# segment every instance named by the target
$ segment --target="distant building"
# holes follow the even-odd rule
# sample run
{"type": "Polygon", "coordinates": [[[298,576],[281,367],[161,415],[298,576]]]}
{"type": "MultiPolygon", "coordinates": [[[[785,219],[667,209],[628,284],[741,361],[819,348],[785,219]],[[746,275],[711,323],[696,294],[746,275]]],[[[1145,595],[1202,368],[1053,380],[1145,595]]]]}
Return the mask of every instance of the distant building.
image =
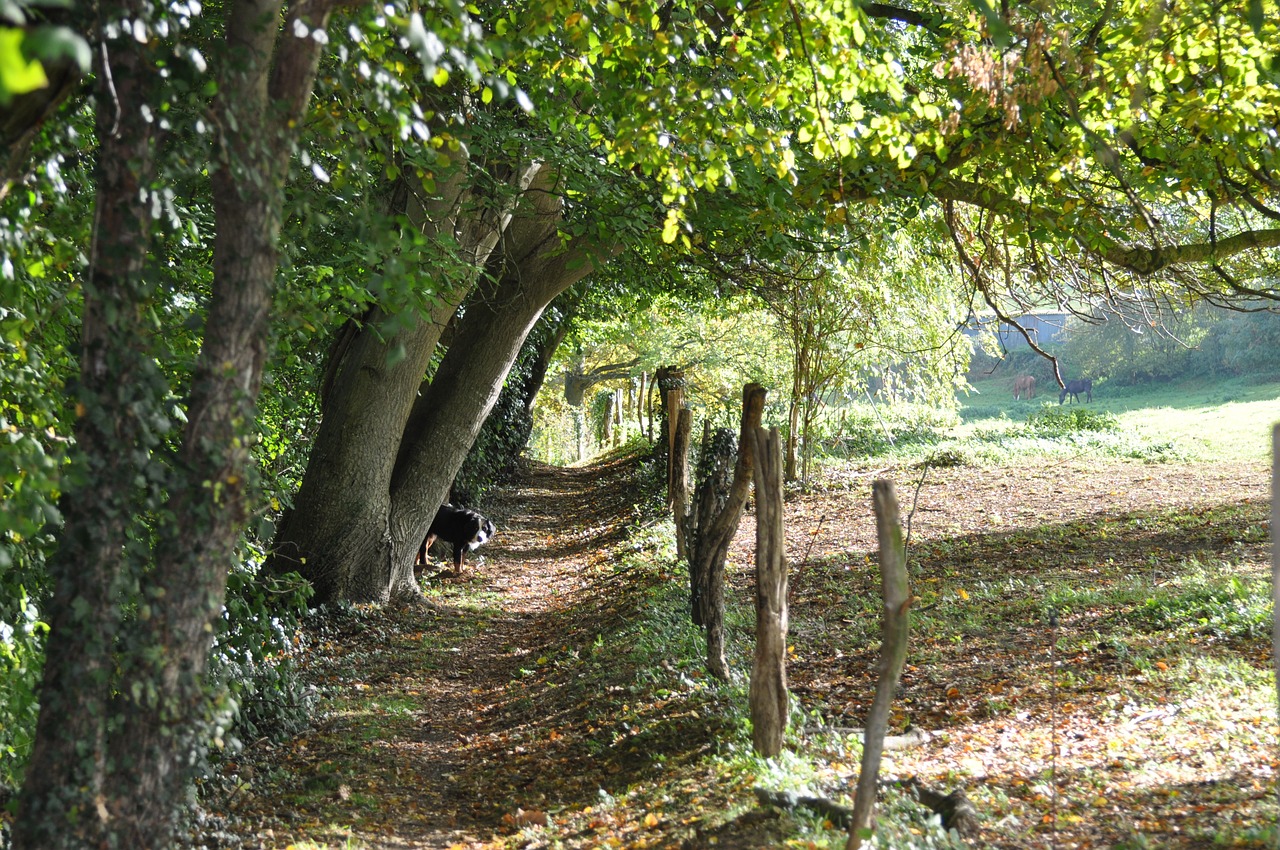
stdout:
{"type": "MultiPolygon", "coordinates": [[[[1037,345],[1050,344],[1065,340],[1065,334],[1068,323],[1074,318],[1072,313],[1064,311],[1043,311],[1013,317],[1037,345]]],[[[963,330],[968,337],[977,338],[982,331],[993,330],[1006,350],[1014,350],[1027,347],[1027,342],[1022,333],[1010,324],[1000,321],[992,314],[977,315],[972,313],[963,330]]]]}

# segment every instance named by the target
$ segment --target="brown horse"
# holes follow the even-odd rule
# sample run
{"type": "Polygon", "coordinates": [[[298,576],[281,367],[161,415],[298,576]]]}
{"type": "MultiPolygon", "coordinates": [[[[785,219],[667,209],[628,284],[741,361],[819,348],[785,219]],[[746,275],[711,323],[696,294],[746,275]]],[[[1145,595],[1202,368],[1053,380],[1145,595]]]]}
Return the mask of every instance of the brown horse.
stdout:
{"type": "Polygon", "coordinates": [[[1013,393],[1015,399],[1025,398],[1026,399],[1032,399],[1035,395],[1035,386],[1036,382],[1034,377],[1029,375],[1022,375],[1016,377],[1013,384],[1013,393]]]}

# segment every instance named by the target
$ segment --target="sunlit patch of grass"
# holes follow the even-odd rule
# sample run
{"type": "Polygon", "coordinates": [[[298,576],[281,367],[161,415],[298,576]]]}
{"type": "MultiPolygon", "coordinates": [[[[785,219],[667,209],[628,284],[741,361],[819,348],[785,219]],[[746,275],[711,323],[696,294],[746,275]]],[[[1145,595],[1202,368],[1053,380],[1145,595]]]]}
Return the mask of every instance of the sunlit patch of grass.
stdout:
{"type": "MultiPolygon", "coordinates": [[[[1273,383],[1256,384],[1244,379],[1220,381],[1193,380],[1177,384],[1119,387],[1104,385],[1096,388],[1093,402],[1080,408],[1113,417],[1119,423],[1121,440],[1098,440],[1097,448],[1104,454],[1155,461],[1170,460],[1235,461],[1266,462],[1270,453],[1270,429],[1280,418],[1280,385],[1273,383]]],[[[986,461],[1000,461],[1024,453],[1057,454],[1068,445],[1054,440],[1030,440],[1017,436],[1021,422],[1034,410],[1058,406],[1055,401],[1016,402],[1009,398],[993,404],[986,396],[962,400],[961,415],[966,422],[953,435],[981,446],[991,453],[975,450],[986,461]]]]}

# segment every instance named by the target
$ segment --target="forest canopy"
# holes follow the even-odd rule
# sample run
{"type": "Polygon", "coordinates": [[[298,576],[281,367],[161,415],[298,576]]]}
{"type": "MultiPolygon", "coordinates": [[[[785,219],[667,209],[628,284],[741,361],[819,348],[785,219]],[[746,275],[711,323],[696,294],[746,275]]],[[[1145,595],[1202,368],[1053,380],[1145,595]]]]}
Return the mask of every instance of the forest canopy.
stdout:
{"type": "Polygon", "coordinates": [[[957,381],[956,327],[979,307],[1009,320],[1041,307],[1149,324],[1163,310],[1201,304],[1273,310],[1280,234],[1278,18],[1263,0],[1155,5],[1129,0],[1043,4],[802,2],[339,3],[334,0],[239,0],[225,4],[115,0],[95,5],[18,1],[0,7],[0,246],[0,489],[0,617],[11,684],[0,700],[0,785],[23,788],[13,835],[20,846],[162,846],[170,833],[193,767],[224,735],[252,690],[219,673],[225,647],[285,640],[271,601],[411,603],[422,596],[411,568],[425,529],[476,445],[494,470],[524,447],[550,361],[566,338],[588,349],[594,334],[641,337],[639,312],[656,303],[689,305],[713,324],[742,309],[768,316],[792,343],[790,431],[843,365],[879,350],[919,353],[920,385],[940,392],[957,381]],[[481,433],[493,413],[501,440],[481,433]]]}

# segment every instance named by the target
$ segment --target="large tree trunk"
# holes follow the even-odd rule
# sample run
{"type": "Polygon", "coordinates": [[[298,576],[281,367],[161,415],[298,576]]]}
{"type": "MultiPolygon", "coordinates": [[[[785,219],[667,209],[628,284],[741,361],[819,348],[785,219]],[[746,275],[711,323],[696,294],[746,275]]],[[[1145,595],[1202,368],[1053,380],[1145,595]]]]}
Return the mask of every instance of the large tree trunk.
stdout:
{"type": "Polygon", "coordinates": [[[127,534],[142,506],[134,483],[154,446],[145,445],[146,428],[140,420],[157,410],[156,386],[165,387],[147,343],[150,333],[146,309],[152,287],[143,275],[148,246],[149,211],[144,189],[154,178],[154,123],[141,120],[140,108],[152,102],[154,80],[147,48],[130,37],[112,40],[97,56],[111,61],[109,74],[100,64],[95,76],[103,89],[114,79],[114,96],[124,111],[113,133],[116,116],[107,108],[98,111],[94,250],[84,284],[79,385],[72,472],[60,504],[65,520],[57,551],[48,564],[54,594],[46,612],[51,626],[40,693],[41,707],[13,838],[15,846],[56,848],[102,844],[107,825],[94,804],[104,789],[107,727],[116,634],[121,621],[120,586],[128,571],[127,534]]]}
{"type": "MultiPolygon", "coordinates": [[[[95,512],[76,510],[66,540],[118,546],[83,579],[64,577],[59,583],[67,618],[85,617],[105,633],[88,636],[74,623],[52,638],[39,726],[14,844],[30,847],[167,847],[209,711],[203,682],[214,623],[222,608],[226,576],[245,521],[249,434],[268,346],[270,293],[278,259],[276,244],[292,133],[308,101],[321,48],[317,39],[284,38],[276,50],[280,1],[234,3],[227,13],[227,52],[220,90],[230,95],[215,104],[223,129],[220,167],[212,175],[217,225],[213,283],[204,344],[193,378],[182,445],[169,470],[169,501],[158,519],[154,569],[144,579],[131,628],[117,647],[118,681],[101,667],[121,605],[111,585],[118,553],[140,546],[113,542],[120,529],[119,504],[105,504],[95,512]],[[72,668],[71,654],[88,651],[89,667],[72,668]],[[116,695],[108,711],[101,702],[104,689],[116,695]]],[[[100,116],[100,175],[98,252],[108,277],[98,279],[109,302],[102,313],[108,323],[140,324],[148,312],[139,256],[145,231],[151,123],[142,113],[152,69],[129,34],[108,49],[113,72],[99,77],[113,88],[100,116]]],[[[145,438],[131,432],[127,416],[145,415],[165,399],[167,387],[148,367],[132,371],[132,347],[148,337],[113,326],[106,337],[93,332],[95,309],[87,293],[90,339],[99,340],[86,367],[101,357],[106,369],[94,380],[116,384],[117,400],[98,395],[108,415],[92,427],[115,426],[123,443],[92,439],[81,447],[91,474],[83,486],[99,499],[99,470],[109,487],[120,455],[144,463],[145,438]]],[[[324,28],[330,0],[303,0],[286,15],[285,27],[324,28]]],[[[104,10],[104,18],[144,13],[141,7],[104,10]]]]}
{"type": "MultiPolygon", "coordinates": [[[[463,314],[454,342],[443,359],[431,383],[416,402],[405,432],[391,485],[392,594],[419,596],[413,573],[413,561],[423,535],[499,395],[507,375],[528,334],[551,300],[594,270],[597,257],[593,244],[578,238],[563,246],[559,235],[560,199],[548,191],[536,192],[533,215],[517,219],[508,235],[505,269],[497,281],[484,285],[463,314]]],[[[554,172],[548,171],[538,182],[554,180],[554,172]]]]}
{"type": "Polygon", "coordinates": [[[187,423],[176,463],[168,516],[160,527],[155,570],[143,593],[151,616],[138,618],[137,643],[122,669],[118,703],[123,722],[109,749],[112,773],[106,802],[121,846],[154,847],[166,845],[178,805],[185,796],[192,757],[209,731],[204,682],[208,654],[225,596],[225,584],[248,514],[248,483],[251,475],[250,436],[270,342],[271,294],[279,261],[278,238],[293,136],[304,115],[323,48],[319,39],[294,37],[296,30],[325,30],[335,0],[303,0],[289,5],[278,40],[281,0],[252,0],[233,4],[227,14],[227,51],[216,109],[222,126],[239,129],[222,137],[221,166],[212,173],[212,188],[217,227],[213,256],[214,276],[203,345],[194,372],[187,408],[187,423]]]}
{"type": "MultiPolygon", "coordinates": [[[[272,568],[278,572],[297,570],[314,585],[317,600],[387,601],[390,578],[390,539],[387,522],[390,506],[390,481],[403,430],[415,398],[443,330],[460,303],[465,286],[459,285],[452,296],[444,295],[438,306],[411,326],[388,336],[381,327],[388,317],[376,308],[360,322],[349,322],[328,366],[321,421],[300,489],[274,540],[272,568]],[[397,350],[404,353],[398,360],[390,355],[397,350]]],[[[461,162],[433,203],[411,203],[407,214],[427,236],[438,239],[457,228],[456,214],[466,199],[466,164],[461,162]]],[[[492,229],[481,233],[490,247],[498,234],[492,229]]],[[[470,246],[478,254],[492,249],[470,246]]]]}
{"type": "MultiPolygon", "coordinates": [[[[276,534],[273,569],[297,569],[316,589],[316,600],[389,601],[392,584],[393,549],[389,518],[392,505],[391,482],[404,431],[430,361],[446,325],[488,261],[510,219],[512,201],[476,196],[470,187],[477,182],[461,162],[439,198],[410,208],[410,217],[428,238],[455,240],[470,269],[468,277],[448,287],[438,308],[389,339],[375,323],[355,330],[328,387],[320,429],[293,510],[276,534]]],[[[528,189],[541,166],[532,163],[510,177],[516,196],[528,189]]]]}
{"type": "Polygon", "coordinates": [[[463,221],[453,228],[474,259],[477,276],[500,239],[505,247],[498,275],[478,287],[457,324],[448,349],[429,385],[421,380],[439,337],[434,329],[415,331],[411,338],[381,342],[374,333],[361,331],[357,353],[346,353],[352,365],[343,367],[329,388],[320,435],[292,513],[277,535],[275,568],[296,569],[316,585],[318,600],[387,601],[393,597],[420,598],[412,570],[418,547],[488,413],[525,338],[551,299],[591,271],[591,256],[584,242],[562,245],[559,233],[561,205],[555,168],[535,163],[514,178],[517,199],[526,192],[515,214],[509,206],[490,218],[463,221]],[[389,378],[388,356],[397,343],[405,343],[406,358],[394,367],[404,379],[389,378]]]}

